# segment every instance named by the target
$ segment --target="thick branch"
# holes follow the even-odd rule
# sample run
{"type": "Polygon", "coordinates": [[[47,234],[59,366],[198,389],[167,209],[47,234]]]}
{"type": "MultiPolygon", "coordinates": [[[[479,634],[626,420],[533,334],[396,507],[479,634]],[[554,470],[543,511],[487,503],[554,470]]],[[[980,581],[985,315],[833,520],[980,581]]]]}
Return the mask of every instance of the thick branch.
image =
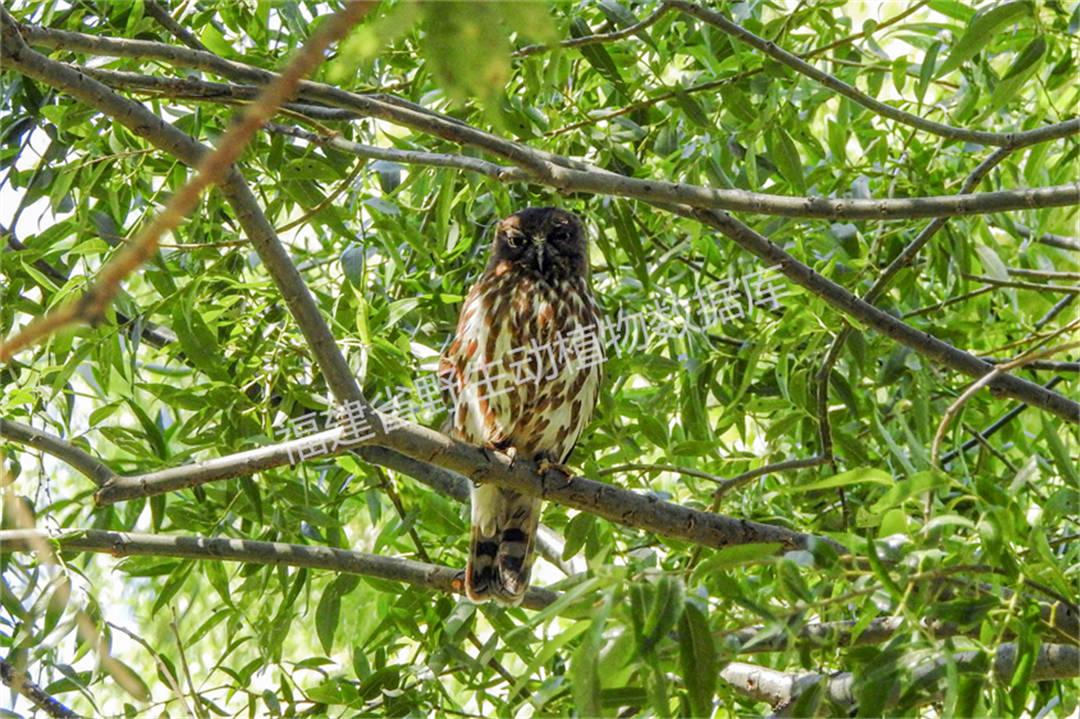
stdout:
{"type": "MultiPolygon", "coordinates": [[[[540,475],[535,464],[520,459],[513,463],[502,455],[491,456],[479,448],[456,441],[434,431],[411,423],[395,422],[396,427],[376,439],[383,446],[419,461],[438,466],[479,483],[489,483],[548,500],[602,517],[619,524],[651,532],[655,535],[711,547],[750,543],[777,543],[785,550],[808,548],[814,542],[825,542],[843,553],[847,550],[831,540],[814,537],[783,528],[687,508],[649,496],[580,477],[568,479],[561,472],[553,471],[540,475]]],[[[271,446],[139,476],[113,478],[94,495],[98,504],[109,504],[138,497],[143,497],[244,475],[289,463],[291,456],[313,456],[312,448],[332,448],[343,430],[338,428],[271,446]]]]}
{"type": "MultiPolygon", "coordinates": [[[[579,191],[628,197],[653,203],[684,204],[696,207],[805,218],[890,220],[921,217],[954,216],[1080,204],[1080,183],[1030,189],[934,197],[871,200],[790,197],[734,190],[723,190],[679,183],[631,178],[604,171],[583,162],[526,147],[388,95],[360,95],[317,82],[305,81],[300,84],[300,98],[350,110],[466,146],[475,147],[507,160],[526,172],[532,181],[566,191],[579,191]]],[[[178,66],[203,69],[240,82],[268,83],[274,79],[275,73],[194,50],[153,42],[100,37],[30,26],[21,26],[30,42],[94,54],[159,60],[178,66]]],[[[1016,147],[1080,133],[1080,119],[1022,133],[994,134],[999,144],[1016,147]]]]}
{"type": "MultiPolygon", "coordinates": [[[[462,570],[404,559],[325,547],[218,537],[175,536],[92,530],[82,530],[54,537],[41,529],[0,531],[0,544],[5,552],[32,550],[33,541],[53,539],[62,551],[78,551],[110,554],[119,557],[143,555],[214,561],[235,561],[253,564],[301,567],[362,575],[400,582],[431,590],[463,594],[464,587],[462,570]]],[[[535,609],[546,607],[558,597],[554,591],[532,587],[527,592],[522,606],[535,609]]]]}

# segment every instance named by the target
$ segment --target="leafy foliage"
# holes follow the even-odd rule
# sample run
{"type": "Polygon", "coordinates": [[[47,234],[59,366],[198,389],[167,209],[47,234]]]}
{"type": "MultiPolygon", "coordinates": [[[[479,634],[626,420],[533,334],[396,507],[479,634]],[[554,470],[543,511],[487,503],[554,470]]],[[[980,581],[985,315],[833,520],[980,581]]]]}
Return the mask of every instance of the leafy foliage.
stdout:
{"type": "MultiPolygon", "coordinates": [[[[1026,681],[1040,644],[1066,641],[1039,612],[1044,603],[1077,596],[1078,428],[1029,408],[941,468],[930,462],[934,430],[969,381],[878,335],[855,328],[830,378],[829,407],[837,464],[767,475],[714,499],[714,481],[654,467],[661,464],[724,477],[821,451],[815,376],[832,341],[848,322],[821,298],[794,288],[778,310],[759,305],[690,332],[663,320],[667,296],[693,304],[699,291],[761,270],[759,262],[697,223],[631,200],[575,194],[453,170],[362,158],[267,131],[249,147],[239,168],[281,236],[370,398],[385,402],[432,371],[468,286],[482,267],[493,222],[526,205],[556,204],[578,213],[591,225],[593,282],[607,311],[646,312],[654,330],[606,361],[603,399],[573,458],[583,473],[684,504],[837,539],[857,556],[845,561],[827,547],[777,556],[772,545],[713,551],[653,537],[551,504],[544,514],[582,570],[568,578],[541,560],[537,580],[564,592],[545,610],[500,609],[383,580],[280,566],[69,554],[58,567],[25,554],[0,554],[0,647],[48,692],[88,715],[272,716],[386,714],[731,716],[768,711],[717,676],[730,661],[746,661],[735,633],[758,626],[753,644],[796,635],[805,624],[848,620],[856,637],[879,618],[900,617],[902,629],[870,645],[794,640],[761,662],[787,673],[852,671],[859,714],[1069,715],[1077,709],[1076,683],[1026,681]],[[944,693],[928,706],[914,668],[964,650],[983,659],[944,668],[944,693]],[[985,681],[994,650],[1016,640],[1018,669],[1003,683],[985,681]],[[110,656],[145,686],[123,683],[79,625],[85,620],[105,638],[110,656]]],[[[656,7],[605,0],[594,4],[387,4],[376,9],[314,78],[357,92],[385,92],[492,132],[630,176],[796,196],[900,198],[952,194],[990,149],[944,140],[879,117],[689,16],[673,11],[625,39],[516,56],[512,49],[628,28],[656,7]]],[[[60,435],[127,475],[241,451],[284,439],[287,419],[327,409],[331,397],[303,339],[221,193],[214,191],[123,291],[104,322],[61,334],[2,368],[2,415],[60,435]]],[[[839,79],[909,112],[958,126],[1013,133],[1075,116],[1078,10],[1024,0],[982,5],[932,0],[891,24],[899,3],[870,18],[842,2],[737,3],[724,10],[743,27],[801,54],[839,79]]],[[[4,527],[87,528],[244,538],[336,547],[463,567],[468,541],[467,510],[423,485],[347,455],[120,504],[95,508],[90,484],[63,464],[9,444],[4,527]]],[[[4,334],[73,296],[191,173],[118,123],[25,76],[5,71],[0,126],[3,220],[23,249],[3,252],[0,322],[4,334]]],[[[1077,234],[1075,206],[951,219],[877,304],[974,355],[1013,357],[1069,325],[1062,294],[984,283],[1014,279],[1010,270],[1077,272],[1077,254],[1033,240],[1042,233],[1077,234]]],[[[862,295],[925,222],[827,222],[768,216],[743,218],[819,273],[862,295]]],[[[277,70],[330,9],[320,2],[188,3],[179,20],[214,54],[277,70]]],[[[97,35],[177,42],[137,0],[71,4],[25,0],[10,10],[21,22],[97,35]]],[[[1075,182],[1080,145],[1074,136],[1011,152],[978,189],[1018,189],[1075,182]]],[[[228,97],[191,97],[176,85],[132,94],[181,131],[211,143],[237,114],[228,97]]],[[[290,110],[277,121],[382,147],[472,156],[476,151],[383,121],[310,119],[290,110]]],[[[984,391],[972,396],[945,436],[944,451],[955,450],[1016,405],[984,391]]],[[[51,58],[164,78],[224,79],[144,58],[99,58],[57,48],[51,58]]],[[[811,692],[796,709],[846,714],[811,692]]],[[[446,412],[432,405],[419,420],[437,428],[446,412]]],[[[1016,372],[1045,384],[1054,374],[1025,368],[1016,372]]],[[[1057,387],[1075,396],[1075,372],[1057,387]]]]}

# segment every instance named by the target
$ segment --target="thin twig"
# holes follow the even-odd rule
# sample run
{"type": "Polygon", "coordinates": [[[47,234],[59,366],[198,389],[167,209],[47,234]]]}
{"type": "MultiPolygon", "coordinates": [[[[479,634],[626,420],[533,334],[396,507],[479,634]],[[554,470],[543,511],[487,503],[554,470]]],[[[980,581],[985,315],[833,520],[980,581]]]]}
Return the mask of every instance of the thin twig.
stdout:
{"type": "MultiPolygon", "coordinates": [[[[931,461],[934,466],[942,466],[940,459],[940,446],[949,423],[969,399],[1003,373],[1032,361],[1080,347],[1080,342],[1071,342],[1022,356],[1018,358],[996,366],[993,370],[975,382],[956,399],[949,407],[944,414],[935,433],[932,445],[931,461]]],[[[1080,320],[1072,325],[1080,324],[1080,320]]]]}
{"type": "Polygon", "coordinates": [[[1071,294],[1080,294],[1080,286],[1067,286],[1026,282],[1017,280],[1005,280],[989,276],[965,273],[961,273],[964,278],[1000,287],[1006,287],[1038,291],[1071,294]]]}
{"type": "Polygon", "coordinates": [[[512,53],[512,57],[525,57],[541,53],[556,48],[574,48],[618,40],[639,33],[656,22],[665,14],[674,9],[667,4],[663,4],[644,19],[621,30],[605,33],[601,33],[564,40],[554,45],[532,45],[524,47],[512,53]]]}

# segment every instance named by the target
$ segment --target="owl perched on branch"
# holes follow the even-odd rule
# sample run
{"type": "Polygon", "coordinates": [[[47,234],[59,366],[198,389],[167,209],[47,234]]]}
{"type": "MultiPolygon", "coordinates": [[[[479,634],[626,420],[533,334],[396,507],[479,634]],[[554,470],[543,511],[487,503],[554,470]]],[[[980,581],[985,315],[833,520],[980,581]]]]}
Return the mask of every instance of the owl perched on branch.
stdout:
{"type": "MultiPolygon", "coordinates": [[[[603,359],[599,310],[590,291],[588,271],[588,243],[581,220],[572,214],[549,206],[521,210],[497,224],[489,264],[465,299],[454,339],[440,359],[439,376],[450,397],[452,434],[460,440],[539,463],[542,471],[553,466],[561,469],[596,406],[603,359]]],[[[474,601],[493,599],[504,605],[518,605],[528,585],[541,500],[495,486],[483,484],[472,489],[471,542],[466,574],[466,593],[474,601]]]]}

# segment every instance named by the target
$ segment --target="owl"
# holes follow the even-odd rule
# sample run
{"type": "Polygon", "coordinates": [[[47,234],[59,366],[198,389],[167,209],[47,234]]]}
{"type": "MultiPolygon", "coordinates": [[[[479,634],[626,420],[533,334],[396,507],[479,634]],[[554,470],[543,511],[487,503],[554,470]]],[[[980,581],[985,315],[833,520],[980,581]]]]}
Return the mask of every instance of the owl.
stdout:
{"type": "MultiPolygon", "coordinates": [[[[588,243],[583,224],[577,216],[553,207],[530,207],[498,222],[487,267],[466,296],[453,339],[440,358],[439,376],[451,404],[448,431],[457,439],[509,455],[512,461],[522,458],[538,463],[542,472],[553,466],[569,473],[563,466],[596,406],[603,359],[599,311],[589,285],[588,243]]],[[[471,488],[471,537],[465,584],[467,596],[478,603],[490,599],[507,606],[518,605],[528,587],[541,500],[488,484],[471,488]]]]}

